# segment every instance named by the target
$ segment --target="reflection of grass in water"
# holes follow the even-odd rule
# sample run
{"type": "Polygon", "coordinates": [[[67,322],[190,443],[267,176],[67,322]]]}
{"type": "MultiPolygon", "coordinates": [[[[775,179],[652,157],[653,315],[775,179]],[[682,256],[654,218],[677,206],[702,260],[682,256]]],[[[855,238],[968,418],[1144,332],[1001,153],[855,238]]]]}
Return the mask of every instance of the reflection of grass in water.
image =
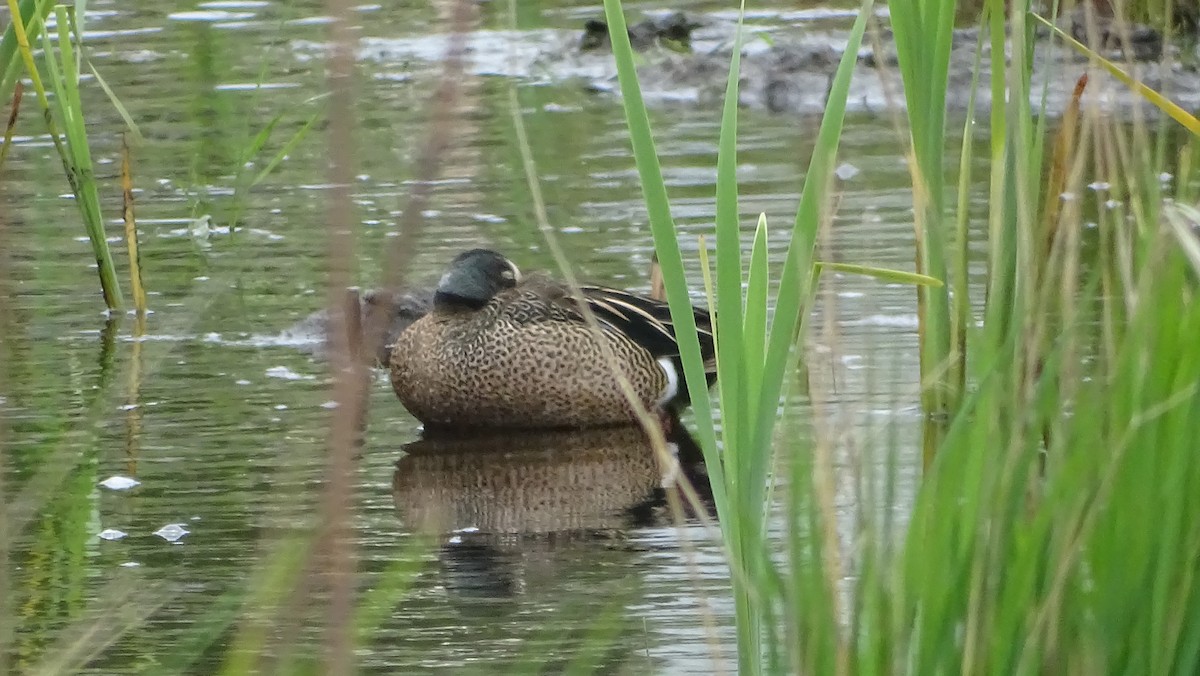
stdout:
{"type": "MultiPolygon", "coordinates": [[[[236,232],[248,201],[248,193],[273,173],[288,155],[298,147],[324,112],[319,109],[307,114],[303,122],[294,118],[297,111],[292,109],[278,111],[263,124],[259,122],[265,83],[274,53],[273,49],[264,49],[254,88],[248,102],[240,103],[247,94],[222,90],[233,70],[226,61],[230,51],[223,33],[207,22],[195,22],[188,27],[194,38],[188,60],[197,87],[190,117],[199,132],[191,167],[193,190],[191,209],[194,218],[214,209],[214,199],[206,193],[216,177],[231,176],[233,194],[220,202],[225,210],[220,222],[236,232]],[[281,145],[272,141],[278,129],[292,127],[296,127],[281,145]],[[274,153],[264,156],[265,150],[278,145],[274,153]]],[[[325,97],[319,96],[304,102],[308,104],[320,103],[325,97]]]]}
{"type": "MultiPolygon", "coordinates": [[[[35,448],[23,448],[4,468],[25,466],[20,479],[4,496],[0,546],[5,564],[11,560],[12,543],[30,538],[29,559],[21,561],[21,574],[0,586],[0,604],[11,619],[0,634],[0,657],[17,659],[19,667],[47,673],[74,672],[123,636],[135,630],[169,597],[158,584],[149,584],[133,572],[95,592],[89,589],[85,574],[84,548],[91,546],[96,477],[94,467],[100,447],[101,422],[117,403],[109,386],[116,374],[114,342],[120,318],[108,321],[101,335],[100,381],[96,384],[72,382],[70,390],[80,396],[64,398],[45,385],[55,374],[45,373],[11,377],[27,357],[30,364],[68,362],[60,346],[57,357],[38,361],[33,344],[19,350],[21,327],[7,321],[4,328],[5,366],[13,389],[4,389],[5,405],[26,405],[39,412],[38,430],[25,430],[37,439],[35,448]],[[75,455],[82,439],[86,455],[75,455]],[[32,392],[21,392],[29,384],[33,384],[32,392]]],[[[6,100],[13,90],[22,65],[30,76],[50,134],[75,197],[97,259],[106,302],[113,309],[122,303],[106,238],[80,97],[78,64],[90,64],[84,54],[74,11],[56,7],[57,44],[51,44],[42,29],[51,2],[24,2],[19,11],[24,20],[9,25],[0,46],[0,71],[6,100]],[[43,82],[30,42],[41,35],[43,82]]],[[[129,452],[136,453],[140,425],[141,343],[133,343],[134,358],[129,367],[129,452]]],[[[132,222],[130,168],[127,154],[122,169],[126,196],[127,240],[136,266],[136,233],[132,222]]],[[[96,80],[137,135],[127,112],[96,72],[96,80]]],[[[136,268],[133,277],[138,309],[145,309],[136,268]]],[[[134,333],[140,337],[143,318],[138,317],[134,333]]],[[[277,161],[267,165],[258,178],[273,168],[277,161]]],[[[137,457],[130,457],[131,473],[137,457]]],[[[17,17],[16,2],[9,7],[17,17]]],[[[166,355],[159,350],[156,361],[166,355]]]]}

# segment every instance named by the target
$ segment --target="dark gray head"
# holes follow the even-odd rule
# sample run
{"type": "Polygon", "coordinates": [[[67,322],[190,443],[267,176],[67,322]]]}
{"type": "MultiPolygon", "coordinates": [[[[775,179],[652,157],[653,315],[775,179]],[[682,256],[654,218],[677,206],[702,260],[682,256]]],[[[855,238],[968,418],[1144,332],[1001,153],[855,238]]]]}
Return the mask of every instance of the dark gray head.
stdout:
{"type": "Polygon", "coordinates": [[[451,263],[448,269],[439,282],[434,300],[435,305],[440,307],[455,306],[476,309],[483,307],[499,292],[514,287],[521,279],[519,270],[513,263],[498,253],[484,249],[474,249],[458,255],[451,263]]]}

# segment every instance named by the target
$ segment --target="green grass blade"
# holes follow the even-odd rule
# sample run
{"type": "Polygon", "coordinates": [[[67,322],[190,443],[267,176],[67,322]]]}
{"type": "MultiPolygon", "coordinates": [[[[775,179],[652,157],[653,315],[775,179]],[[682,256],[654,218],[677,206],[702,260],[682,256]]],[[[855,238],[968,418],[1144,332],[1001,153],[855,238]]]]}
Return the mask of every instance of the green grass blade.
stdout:
{"type": "Polygon", "coordinates": [[[897,270],[852,264],[825,262],[818,261],[813,264],[819,273],[827,270],[869,277],[892,283],[899,283],[938,288],[945,285],[942,280],[926,275],[897,270]]]}
{"type": "Polygon", "coordinates": [[[812,272],[811,268],[817,231],[825,204],[829,178],[834,166],[843,123],[849,86],[866,26],[873,6],[873,0],[863,0],[830,89],[824,114],[807,172],[790,243],[782,271],[774,318],[768,337],[762,387],[758,397],[759,405],[753,425],[754,446],[765,447],[771,438],[776,418],[776,407],[783,384],[785,365],[799,329],[812,272]]]}
{"type": "MultiPolygon", "coordinates": [[[[955,6],[953,0],[929,0],[925,2],[905,2],[888,5],[893,17],[898,59],[900,63],[907,105],[912,156],[915,160],[910,166],[917,233],[917,272],[941,279],[946,279],[946,236],[943,220],[945,183],[944,170],[946,98],[955,6]]],[[[929,415],[946,414],[958,398],[958,387],[946,377],[951,352],[951,321],[948,289],[922,286],[917,289],[920,344],[920,364],[923,406],[929,415]]]]}
{"type": "MultiPolygon", "coordinates": [[[[75,0],[74,4],[73,13],[76,22],[75,26],[78,34],[83,34],[85,27],[87,0],[75,0]]],[[[77,71],[79,67],[77,63],[77,71]]]]}
{"type": "Polygon", "coordinates": [[[254,178],[251,182],[251,187],[256,186],[268,177],[278,166],[299,144],[306,136],[320,116],[320,113],[313,113],[298,131],[297,130],[254,178]]]}
{"type": "MultiPolygon", "coordinates": [[[[106,304],[111,309],[119,308],[123,303],[113,260],[106,240],[105,227],[86,130],[79,85],[79,74],[72,41],[73,16],[66,6],[55,6],[58,32],[59,69],[54,68],[55,59],[47,57],[47,66],[53,70],[56,86],[58,108],[67,140],[66,149],[68,155],[64,160],[96,259],[106,304]]],[[[47,56],[52,54],[47,36],[44,42],[47,56]]]]}
{"type": "Polygon", "coordinates": [[[711,401],[708,393],[680,249],[644,102],[637,79],[634,56],[620,0],[605,0],[604,5],[632,147],[641,183],[655,245],[662,271],[669,304],[678,339],[691,401],[697,425],[697,439],[704,452],[718,505],[725,504],[725,482],[717,448],[711,401]]]}
{"type": "Polygon", "coordinates": [[[89,59],[85,59],[87,66],[106,95],[124,122],[127,128],[133,136],[134,141],[139,143],[144,140],[137,125],[128,111],[102,76],[89,59]]]}
{"type": "Polygon", "coordinates": [[[760,214],[755,232],[747,274],[747,285],[743,336],[746,370],[745,386],[747,393],[761,393],[763,365],[768,321],[768,298],[769,276],[768,245],[768,228],[765,214],[760,214]]]}
{"type": "Polygon", "coordinates": [[[0,100],[8,100],[12,95],[13,89],[21,74],[22,62],[20,45],[22,41],[35,40],[39,37],[39,32],[53,5],[52,0],[24,0],[18,4],[15,0],[8,0],[10,17],[19,17],[19,21],[11,21],[0,39],[0,100]]]}
{"type": "Polygon", "coordinates": [[[408,595],[416,579],[427,566],[421,555],[434,549],[433,544],[426,538],[415,538],[399,552],[398,557],[380,574],[378,582],[371,588],[365,591],[355,610],[355,633],[360,644],[366,644],[370,638],[378,633],[386,620],[390,619],[395,609],[408,595]]]}
{"type": "Polygon", "coordinates": [[[1030,12],[1031,16],[1054,33],[1077,51],[1095,60],[1115,78],[1137,93],[1195,135],[1200,135],[1200,120],[1169,99],[1125,72],[1121,67],[1097,53],[1065,32],[1052,22],[1036,13],[1030,12]]]}
{"type": "MultiPolygon", "coordinates": [[[[958,167],[959,179],[957,197],[954,247],[952,251],[953,265],[952,276],[952,308],[950,332],[951,351],[954,357],[948,378],[960,392],[966,388],[967,329],[971,321],[971,306],[969,268],[970,244],[969,216],[973,174],[975,114],[982,60],[983,46],[986,39],[986,31],[981,30],[977,41],[958,167]]],[[[985,5],[981,22],[986,25],[988,9],[985,5]]]]}
{"type": "MultiPolygon", "coordinates": [[[[741,345],[743,324],[742,267],[737,177],[737,136],[742,25],[741,16],[744,12],[744,0],[739,11],[722,113],[717,159],[715,228],[716,232],[716,334],[722,348],[718,356],[720,377],[718,381],[722,414],[723,436],[726,440],[726,454],[736,454],[743,448],[738,426],[744,420],[747,409],[746,390],[742,380],[748,376],[744,350],[741,345]],[[730,439],[738,441],[730,445],[730,439]]],[[[736,467],[748,466],[735,460],[730,463],[736,467]]],[[[736,490],[736,482],[730,490],[736,490]]]]}

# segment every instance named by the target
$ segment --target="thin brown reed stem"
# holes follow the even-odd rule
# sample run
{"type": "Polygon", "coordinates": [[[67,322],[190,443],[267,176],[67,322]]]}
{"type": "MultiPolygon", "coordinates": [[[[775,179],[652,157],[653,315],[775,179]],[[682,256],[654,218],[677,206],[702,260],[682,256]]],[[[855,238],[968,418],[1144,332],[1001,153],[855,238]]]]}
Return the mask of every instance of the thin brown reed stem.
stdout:
{"type": "MultiPolygon", "coordinates": [[[[448,30],[449,36],[441,74],[429,106],[425,139],[417,153],[413,170],[413,187],[398,219],[398,235],[385,253],[380,307],[389,310],[394,302],[393,293],[402,286],[405,271],[415,251],[424,223],[423,213],[427,207],[433,182],[442,172],[443,162],[459,118],[457,113],[462,93],[467,33],[474,26],[476,19],[475,4],[469,0],[448,0],[452,5],[448,30]]],[[[372,314],[363,329],[366,345],[380,345],[390,322],[391,311],[372,314]]]]}
{"type": "Polygon", "coordinates": [[[328,139],[329,148],[327,225],[329,229],[329,281],[328,304],[331,319],[330,358],[334,379],[334,399],[337,403],[331,422],[328,450],[326,479],[321,518],[322,527],[319,550],[328,584],[329,598],[325,614],[324,671],[329,674],[348,674],[354,671],[353,625],[356,554],[350,526],[359,424],[364,404],[362,381],[366,379],[365,365],[353,356],[350,327],[342,311],[345,289],[350,285],[354,267],[355,233],[350,189],[353,178],[354,68],[356,29],[348,0],[326,0],[326,13],[332,17],[328,68],[330,93],[328,139]]]}
{"type": "MultiPolygon", "coordinates": [[[[8,492],[5,485],[5,458],[7,417],[5,411],[8,404],[5,394],[6,390],[8,357],[4,353],[8,335],[10,314],[8,303],[10,269],[8,263],[6,234],[5,209],[0,209],[0,617],[11,618],[17,615],[10,605],[11,599],[9,574],[9,544],[14,533],[9,530],[8,505],[8,492]]],[[[0,624],[0,674],[9,673],[8,664],[13,626],[13,622],[7,621],[0,624]]],[[[0,186],[0,204],[4,203],[3,190],[0,186]]]]}

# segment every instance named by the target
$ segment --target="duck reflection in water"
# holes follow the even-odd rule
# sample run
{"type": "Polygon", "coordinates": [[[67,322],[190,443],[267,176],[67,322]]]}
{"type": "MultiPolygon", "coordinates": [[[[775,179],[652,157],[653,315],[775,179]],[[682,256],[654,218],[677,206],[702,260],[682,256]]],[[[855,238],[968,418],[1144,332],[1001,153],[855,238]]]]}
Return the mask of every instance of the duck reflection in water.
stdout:
{"type": "Polygon", "coordinates": [[[400,519],[409,530],[441,539],[439,558],[447,588],[460,597],[501,599],[517,595],[523,589],[524,569],[539,557],[550,557],[557,548],[582,545],[621,548],[629,530],[674,524],[667,493],[675,491],[687,519],[697,516],[678,492],[682,481],[691,482],[708,516],[715,514],[700,449],[681,424],[674,420],[668,431],[665,457],[656,453],[646,432],[636,425],[574,431],[539,431],[427,436],[406,446],[393,474],[393,496],[400,519]]]}

